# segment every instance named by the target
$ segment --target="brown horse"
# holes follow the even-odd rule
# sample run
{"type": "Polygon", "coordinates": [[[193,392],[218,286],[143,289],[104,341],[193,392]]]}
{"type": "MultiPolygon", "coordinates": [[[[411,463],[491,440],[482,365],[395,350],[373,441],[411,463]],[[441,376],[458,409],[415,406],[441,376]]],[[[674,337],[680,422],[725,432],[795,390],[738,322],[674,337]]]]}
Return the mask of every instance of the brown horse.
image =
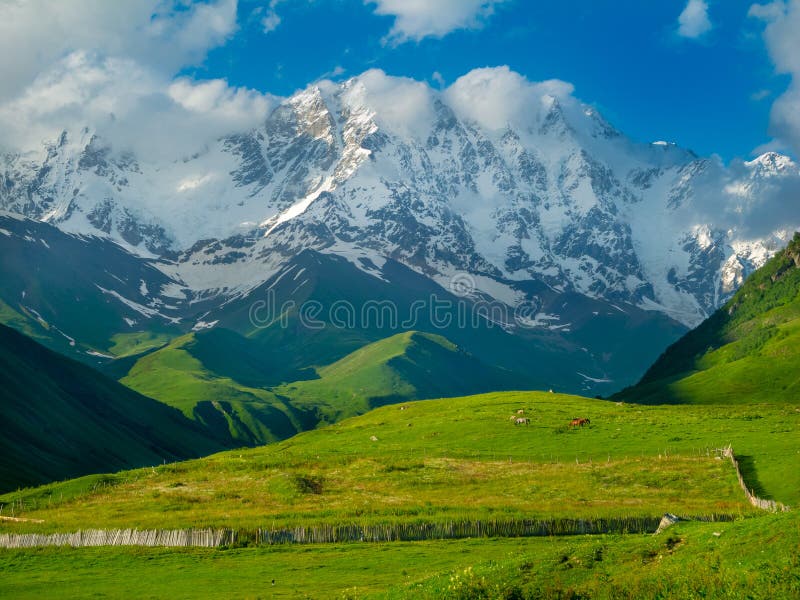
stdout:
{"type": "Polygon", "coordinates": [[[590,425],[590,419],[586,418],[574,418],[570,423],[570,427],[581,427],[585,426],[590,425]]]}

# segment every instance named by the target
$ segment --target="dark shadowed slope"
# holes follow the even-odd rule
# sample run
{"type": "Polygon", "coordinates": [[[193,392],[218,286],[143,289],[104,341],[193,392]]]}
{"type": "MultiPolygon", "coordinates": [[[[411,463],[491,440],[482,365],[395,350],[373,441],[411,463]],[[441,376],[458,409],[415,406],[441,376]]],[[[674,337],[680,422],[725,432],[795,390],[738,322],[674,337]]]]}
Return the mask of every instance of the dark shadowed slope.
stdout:
{"type": "Polygon", "coordinates": [[[137,393],[79,363],[55,353],[10,328],[0,325],[0,418],[3,424],[0,439],[0,491],[95,472],[104,472],[209,454],[222,448],[198,427],[174,409],[137,393]]]}

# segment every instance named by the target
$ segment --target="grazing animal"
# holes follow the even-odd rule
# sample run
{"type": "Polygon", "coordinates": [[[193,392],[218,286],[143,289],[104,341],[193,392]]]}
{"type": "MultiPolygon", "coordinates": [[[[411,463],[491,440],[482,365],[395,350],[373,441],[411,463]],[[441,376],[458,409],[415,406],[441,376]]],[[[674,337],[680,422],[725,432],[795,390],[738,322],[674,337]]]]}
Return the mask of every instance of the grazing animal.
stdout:
{"type": "Polygon", "coordinates": [[[590,420],[587,418],[574,418],[570,423],[570,427],[582,427],[588,425],[590,425],[590,420]]]}
{"type": "Polygon", "coordinates": [[[524,409],[519,409],[518,411],[517,409],[517,414],[522,415],[520,414],[524,414],[524,409]]]}
{"type": "Polygon", "coordinates": [[[516,418],[514,422],[515,424],[516,425],[529,425],[530,421],[530,419],[523,417],[519,417],[521,418],[516,418]]]}

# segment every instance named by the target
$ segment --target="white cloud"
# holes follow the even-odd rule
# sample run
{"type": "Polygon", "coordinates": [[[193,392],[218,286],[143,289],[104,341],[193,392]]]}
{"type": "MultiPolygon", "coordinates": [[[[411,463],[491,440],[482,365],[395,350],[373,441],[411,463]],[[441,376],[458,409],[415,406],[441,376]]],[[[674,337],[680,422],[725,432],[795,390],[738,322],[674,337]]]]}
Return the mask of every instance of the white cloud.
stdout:
{"type": "Polygon", "coordinates": [[[447,102],[459,116],[491,129],[501,129],[509,125],[516,126],[530,124],[538,115],[544,101],[550,98],[568,99],[574,91],[572,84],[558,80],[552,80],[541,82],[531,82],[505,65],[501,67],[476,69],[459,78],[444,93],[447,102]]]}
{"type": "Polygon", "coordinates": [[[269,33],[275,30],[280,25],[281,21],[281,17],[274,11],[270,11],[262,18],[261,23],[262,24],[264,33],[269,33]]]}
{"type": "Polygon", "coordinates": [[[377,68],[363,73],[351,81],[350,89],[346,92],[345,101],[353,105],[365,105],[373,111],[381,126],[403,135],[415,135],[424,136],[428,134],[435,115],[433,103],[433,92],[426,83],[403,77],[392,77],[377,68]]]}
{"type": "Polygon", "coordinates": [[[751,94],[751,100],[756,101],[754,102],[759,102],[767,98],[771,95],[771,91],[768,89],[761,89],[751,94]]]}
{"type": "Polygon", "coordinates": [[[508,0],[365,0],[365,4],[376,5],[375,14],[395,17],[395,21],[386,41],[393,44],[399,44],[410,40],[419,41],[427,37],[440,38],[455,30],[480,28],[494,12],[496,6],[508,0]]]}
{"type": "Polygon", "coordinates": [[[172,159],[188,152],[193,152],[223,134],[246,129],[261,121],[274,102],[272,97],[250,90],[231,87],[222,79],[197,82],[174,76],[184,67],[202,62],[209,50],[226,42],[237,29],[237,0],[207,0],[191,3],[184,0],[138,0],[132,3],[101,0],[0,0],[0,133],[0,142],[6,149],[23,150],[41,148],[42,141],[55,138],[63,129],[79,130],[85,126],[98,132],[117,150],[134,149],[143,157],[172,159]]]}
{"type": "Polygon", "coordinates": [[[276,12],[277,5],[283,0],[271,0],[265,10],[263,7],[256,9],[256,14],[264,14],[260,19],[260,23],[264,33],[270,33],[278,28],[282,21],[281,16],[276,12]]]}
{"type": "Polygon", "coordinates": [[[718,162],[711,165],[707,172],[700,176],[695,183],[695,195],[700,201],[693,202],[685,207],[686,224],[714,223],[717,228],[735,230],[741,235],[750,239],[768,236],[776,231],[797,225],[800,221],[800,167],[784,157],[766,154],[751,162],[736,160],[726,167],[718,162]],[[754,181],[753,174],[763,169],[764,173],[754,181]]]}
{"type": "Polygon", "coordinates": [[[138,0],[134,2],[94,0],[0,0],[0,73],[0,101],[17,96],[40,74],[62,58],[76,51],[89,51],[108,56],[126,57],[170,75],[184,66],[201,62],[209,49],[224,43],[236,30],[237,0],[215,0],[189,5],[183,0],[138,0]]]}
{"type": "Polygon", "coordinates": [[[167,91],[170,98],[188,111],[227,121],[232,124],[240,122],[244,125],[263,120],[273,102],[271,98],[256,91],[243,88],[231,88],[225,80],[220,79],[208,80],[197,82],[187,78],[180,78],[170,85],[167,91]]]}
{"type": "Polygon", "coordinates": [[[69,55],[39,76],[18,98],[0,105],[0,140],[18,150],[40,149],[42,141],[53,139],[63,130],[87,127],[96,131],[116,150],[131,150],[144,159],[172,159],[196,151],[222,135],[248,129],[264,119],[275,99],[251,90],[230,87],[223,79],[196,82],[186,78],[174,80],[130,59],[101,57],[95,54],[79,51],[69,55]]]}
{"type": "Polygon", "coordinates": [[[770,132],[779,142],[789,146],[800,157],[800,34],[800,0],[780,0],[764,5],[753,5],[750,9],[750,16],[763,20],[766,24],[764,35],[769,53],[775,65],[777,72],[790,75],[792,79],[788,89],[776,100],[772,107],[770,132]]]}
{"type": "MultiPolygon", "coordinates": [[[[475,69],[456,80],[452,85],[442,90],[435,89],[425,82],[403,77],[390,76],[378,69],[369,70],[348,81],[344,99],[349,106],[368,107],[383,130],[427,139],[436,118],[436,102],[441,102],[452,109],[459,118],[493,130],[501,130],[509,125],[522,128],[536,126],[546,110],[552,106],[552,99],[557,98],[576,119],[583,115],[582,105],[571,96],[574,90],[572,84],[558,80],[531,82],[507,66],[475,69]]],[[[317,83],[323,90],[331,91],[335,89],[335,84],[326,79],[317,83]]]]}
{"type": "Polygon", "coordinates": [[[678,34],[683,37],[694,39],[698,38],[712,29],[712,25],[708,15],[708,3],[704,0],[688,0],[687,5],[679,16],[678,21],[678,34]]]}

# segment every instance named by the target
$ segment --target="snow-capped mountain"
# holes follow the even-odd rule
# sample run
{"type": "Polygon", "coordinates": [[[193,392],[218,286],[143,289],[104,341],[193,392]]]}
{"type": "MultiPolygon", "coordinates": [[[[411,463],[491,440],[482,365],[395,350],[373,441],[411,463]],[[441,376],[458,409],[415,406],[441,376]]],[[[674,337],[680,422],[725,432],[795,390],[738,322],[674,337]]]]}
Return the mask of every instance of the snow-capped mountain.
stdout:
{"type": "MultiPolygon", "coordinates": [[[[379,278],[385,261],[391,258],[447,288],[454,276],[469,275],[472,295],[491,298],[513,307],[531,299],[524,282],[540,281],[554,290],[661,313],[692,327],[722,303],[748,275],[786,242],[797,223],[781,223],[756,231],[746,225],[751,214],[763,209],[761,200],[781,181],[800,177],[800,168],[788,158],[770,152],[749,163],[726,166],[717,158],[701,158],[670,143],[637,144],[613,128],[593,108],[555,90],[543,89],[518,116],[503,122],[478,116],[455,98],[418,83],[369,72],[340,84],[321,82],[287,99],[256,130],[230,135],[186,158],[158,164],[114,147],[91,129],[68,130],[38,154],[5,155],[0,168],[0,208],[59,226],[65,232],[106,236],[141,256],[162,259],[154,263],[172,280],[180,282],[187,300],[241,297],[273,276],[303,249],[342,256],[366,273],[379,278]]],[[[534,321],[548,327],[568,326],[552,315],[534,321]]]]}

